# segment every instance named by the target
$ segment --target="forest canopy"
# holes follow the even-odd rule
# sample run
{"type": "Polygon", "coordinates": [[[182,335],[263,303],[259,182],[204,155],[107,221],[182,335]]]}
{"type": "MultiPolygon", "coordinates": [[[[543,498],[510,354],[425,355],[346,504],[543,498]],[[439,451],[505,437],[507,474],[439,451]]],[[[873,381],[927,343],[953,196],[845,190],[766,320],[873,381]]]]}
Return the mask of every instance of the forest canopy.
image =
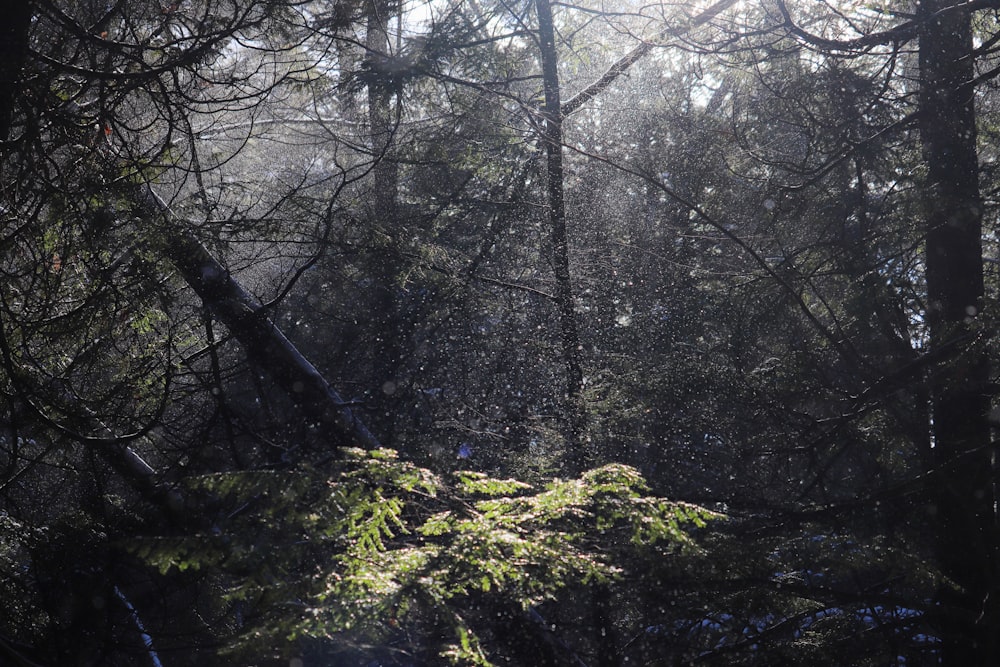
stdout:
{"type": "Polygon", "coordinates": [[[986,665],[1000,663],[1000,595],[995,444],[998,152],[1000,6],[992,0],[627,2],[524,0],[163,0],[3,0],[0,50],[0,665],[556,665],[986,665]]]}

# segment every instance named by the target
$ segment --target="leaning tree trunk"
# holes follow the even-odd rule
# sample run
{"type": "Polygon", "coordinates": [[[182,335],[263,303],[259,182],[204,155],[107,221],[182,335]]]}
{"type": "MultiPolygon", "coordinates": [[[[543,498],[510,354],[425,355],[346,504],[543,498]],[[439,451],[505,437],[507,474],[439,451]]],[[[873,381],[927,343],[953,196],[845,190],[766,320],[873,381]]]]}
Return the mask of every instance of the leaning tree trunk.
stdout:
{"type": "Polygon", "coordinates": [[[948,362],[933,370],[930,381],[933,422],[932,474],[928,478],[939,566],[945,579],[936,599],[943,666],[1000,664],[998,644],[997,550],[993,464],[988,417],[990,406],[988,356],[977,340],[984,303],[982,236],[983,204],[979,189],[974,100],[971,11],[953,8],[951,0],[923,0],[919,6],[922,22],[919,44],[921,141],[927,168],[926,209],[926,252],[927,320],[932,350],[955,349],[948,362]]]}
{"type": "Polygon", "coordinates": [[[267,372],[309,419],[328,433],[334,446],[354,446],[369,449],[380,447],[379,442],[313,364],[309,362],[274,323],[260,303],[245,291],[225,267],[192,235],[174,218],[165,204],[145,185],[139,208],[143,216],[151,218],[166,230],[165,251],[170,261],[211,311],[240,343],[250,363],[267,372]]]}
{"type": "MultiPolygon", "coordinates": [[[[328,433],[333,446],[356,446],[370,449],[379,447],[380,443],[322,375],[279,330],[260,303],[246,292],[225,268],[180,222],[148,186],[138,186],[135,195],[136,212],[154,227],[166,230],[163,251],[185,280],[242,345],[250,362],[268,373],[302,410],[305,415],[328,433]]],[[[31,4],[27,2],[6,2],[0,6],[9,8],[8,20],[0,30],[0,89],[0,149],[9,136],[14,117],[15,103],[19,90],[17,83],[28,54],[28,33],[31,23],[31,4]]],[[[175,494],[159,485],[159,475],[127,444],[120,441],[109,432],[90,441],[113,468],[148,499],[158,503],[176,504],[175,494]]],[[[5,162],[6,150],[0,150],[0,167],[5,162]]]]}

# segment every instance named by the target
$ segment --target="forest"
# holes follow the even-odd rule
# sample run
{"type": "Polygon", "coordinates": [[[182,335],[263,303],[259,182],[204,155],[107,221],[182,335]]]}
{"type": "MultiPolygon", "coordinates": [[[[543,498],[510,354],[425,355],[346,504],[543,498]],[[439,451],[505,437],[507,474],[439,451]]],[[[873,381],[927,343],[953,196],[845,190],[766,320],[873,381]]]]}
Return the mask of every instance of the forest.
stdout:
{"type": "Polygon", "coordinates": [[[1000,1],[991,0],[0,0],[0,666],[600,667],[704,665],[973,667],[1000,664],[1000,540],[996,448],[1000,298],[1000,1]]]}

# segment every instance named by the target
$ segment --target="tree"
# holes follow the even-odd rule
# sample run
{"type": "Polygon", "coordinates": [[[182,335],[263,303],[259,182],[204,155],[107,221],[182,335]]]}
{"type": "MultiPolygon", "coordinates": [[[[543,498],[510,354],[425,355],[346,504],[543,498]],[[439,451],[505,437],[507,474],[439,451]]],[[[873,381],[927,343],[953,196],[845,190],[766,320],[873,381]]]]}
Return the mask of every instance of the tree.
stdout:
{"type": "MultiPolygon", "coordinates": [[[[192,120],[204,122],[232,104],[246,108],[295,74],[295,61],[282,60],[287,46],[273,46],[267,57],[222,65],[223,46],[248,31],[267,36],[288,9],[276,2],[237,5],[169,7],[164,9],[26,4],[31,22],[20,23],[4,76],[5,140],[3,147],[5,281],[2,340],[5,410],[3,495],[15,529],[4,534],[10,569],[29,606],[9,619],[9,656],[34,654],[51,661],[99,659],[116,662],[143,645],[137,636],[171,625],[193,634],[176,640],[196,646],[211,634],[182,612],[190,589],[178,580],[159,582],[114,544],[121,535],[167,520],[195,525],[208,516],[183,516],[182,499],[172,488],[190,460],[194,467],[218,465],[222,442],[194,448],[190,431],[174,439],[194,423],[195,443],[208,405],[196,388],[219,380],[218,364],[209,370],[195,344],[199,320],[167,268],[168,259],[261,368],[268,369],[310,421],[347,426],[363,439],[372,438],[327,383],[275,327],[264,310],[194,236],[198,225],[172,212],[155,191],[169,183],[175,204],[183,198],[187,174],[195,176],[194,198],[202,215],[227,211],[225,200],[209,201],[205,184],[211,173],[202,169],[192,142],[185,156],[172,137],[193,135],[192,120]],[[171,599],[153,610],[151,595],[158,585],[172,585],[171,599]],[[78,562],[67,565],[65,545],[77,540],[85,550],[78,562]],[[104,627],[132,628],[124,638],[105,634],[104,627]],[[47,502],[31,507],[44,488],[54,492],[47,502]],[[72,577],[83,578],[61,597],[59,591],[72,577]],[[138,499],[145,501],[135,513],[125,509],[138,499]],[[56,475],[45,472],[54,463],[66,472],[56,475]],[[91,601],[102,613],[88,618],[91,601]],[[230,88],[218,97],[216,83],[230,88]]],[[[268,212],[279,212],[284,192],[268,212]]],[[[235,458],[255,456],[252,446],[235,458]]],[[[341,427],[321,426],[328,436],[341,427]]]]}
{"type": "Polygon", "coordinates": [[[926,249],[927,317],[931,353],[943,351],[950,357],[946,367],[933,369],[930,376],[933,423],[933,447],[930,497],[937,519],[938,560],[947,579],[937,600],[941,606],[942,658],[944,664],[990,663],[999,659],[996,631],[1000,624],[996,599],[997,582],[991,573],[997,552],[995,477],[989,416],[991,397],[988,387],[991,373],[979,323],[985,309],[982,235],[983,205],[979,190],[972,11],[954,10],[944,3],[924,2],[919,5],[920,131],[927,171],[926,210],[926,249]]]}
{"type": "Polygon", "coordinates": [[[992,253],[991,88],[995,22],[990,6],[922,3],[913,17],[878,8],[719,3],[697,6],[518,3],[266,2],[210,1],[147,7],[40,1],[12,8],[0,71],[0,427],[0,579],[9,611],[0,627],[0,654],[13,662],[115,664],[307,659],[536,664],[888,664],[963,664],[993,661],[995,539],[990,428],[992,253]]]}
{"type": "Polygon", "coordinates": [[[547,0],[537,0],[535,6],[538,22],[538,38],[544,94],[544,115],[541,140],[546,157],[545,175],[551,250],[550,260],[557,287],[556,302],[559,314],[560,340],[566,379],[567,444],[574,467],[579,468],[590,458],[585,448],[586,408],[583,402],[583,369],[580,339],[577,329],[576,302],[570,271],[565,200],[564,191],[562,108],[554,25],[551,7],[547,0]]]}
{"type": "MultiPolygon", "coordinates": [[[[827,31],[817,35],[806,31],[783,3],[776,5],[780,25],[826,62],[883,58],[888,73],[900,55],[900,44],[919,38],[919,95],[914,112],[854,140],[846,136],[830,158],[815,165],[785,162],[784,170],[815,183],[847,158],[858,166],[855,189],[864,196],[866,179],[862,170],[871,162],[872,148],[888,133],[901,131],[916,118],[926,175],[921,201],[925,226],[920,231],[924,247],[920,264],[909,266],[910,276],[920,272],[926,288],[909,277],[918,311],[910,311],[911,325],[897,329],[910,332],[913,347],[920,348],[921,327],[913,327],[914,319],[926,323],[929,342],[919,355],[903,353],[896,366],[864,390],[889,414],[898,409],[881,390],[891,378],[893,387],[903,377],[916,377],[912,394],[918,401],[915,414],[928,417],[921,432],[919,423],[907,419],[905,430],[924,463],[913,478],[925,484],[935,538],[932,547],[943,578],[935,609],[928,612],[942,641],[941,657],[945,665],[993,661],[993,642],[979,633],[995,625],[991,603],[992,578],[984,574],[995,542],[988,421],[990,372],[980,327],[989,317],[983,314],[982,219],[974,103],[975,59],[980,53],[973,47],[972,28],[975,8],[960,8],[930,3],[921,4],[917,15],[879,30],[883,15],[873,14],[870,30],[862,22],[849,24],[858,36],[850,40],[829,23],[818,22],[827,31]],[[929,413],[918,405],[925,391],[931,396],[929,413]],[[922,391],[918,384],[925,372],[927,383],[922,391]],[[885,56],[874,52],[885,45],[885,56]],[[958,543],[971,548],[956,549],[958,543]]],[[[904,100],[903,86],[887,79],[882,95],[904,100]]],[[[850,371],[856,373],[872,363],[864,346],[852,345],[861,367],[850,371]]],[[[844,330],[838,325],[830,342],[837,345],[844,330]]],[[[923,523],[918,511],[910,519],[923,523]]],[[[780,162],[767,159],[772,168],[780,162]]]]}

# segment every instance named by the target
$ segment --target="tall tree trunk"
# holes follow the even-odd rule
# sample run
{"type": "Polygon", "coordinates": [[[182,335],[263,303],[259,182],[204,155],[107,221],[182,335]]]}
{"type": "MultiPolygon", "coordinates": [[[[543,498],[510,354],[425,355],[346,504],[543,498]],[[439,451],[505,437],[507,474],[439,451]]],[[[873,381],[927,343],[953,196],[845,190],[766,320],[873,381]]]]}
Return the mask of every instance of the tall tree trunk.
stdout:
{"type": "MultiPolygon", "coordinates": [[[[586,443],[587,419],[584,397],[582,350],[577,323],[574,291],[570,266],[564,186],[564,173],[562,149],[564,108],[562,104],[553,16],[549,0],[535,0],[544,92],[543,144],[546,156],[546,180],[551,252],[550,260],[556,282],[556,302],[559,314],[560,338],[566,380],[565,399],[567,448],[569,468],[574,471],[580,471],[593,461],[592,452],[586,443]]],[[[619,664],[614,628],[610,616],[610,592],[605,584],[592,586],[591,613],[596,636],[597,658],[599,667],[614,667],[619,664]]],[[[570,112],[601,90],[648,51],[648,45],[642,45],[616,64],[602,79],[568,104],[565,110],[570,112]]]]}
{"type": "Polygon", "coordinates": [[[377,296],[372,308],[375,327],[374,353],[377,393],[373,406],[378,413],[378,421],[382,424],[384,441],[389,447],[396,444],[396,427],[402,390],[400,374],[407,326],[400,314],[398,281],[401,271],[399,246],[400,224],[398,211],[399,167],[394,155],[397,113],[393,103],[399,104],[392,58],[393,46],[388,25],[395,15],[394,0],[368,0],[366,4],[366,55],[372,71],[368,86],[368,115],[374,164],[372,172],[373,188],[371,207],[373,232],[377,264],[375,268],[377,296]]]}
{"type": "Polygon", "coordinates": [[[535,0],[544,90],[544,117],[542,138],[546,156],[546,175],[551,254],[550,259],[556,283],[556,298],[559,318],[562,358],[565,369],[566,440],[571,469],[578,470],[587,465],[590,457],[584,442],[586,430],[586,412],[583,399],[582,349],[579,336],[575,311],[575,300],[569,262],[562,151],[562,116],[558,70],[558,58],[555,42],[553,17],[549,0],[535,0]]]}
{"type": "Polygon", "coordinates": [[[998,652],[998,592],[995,577],[997,560],[993,461],[988,414],[990,409],[988,356],[974,340],[983,307],[984,285],[981,235],[983,207],[979,189],[974,100],[971,14],[969,10],[940,11],[955,4],[949,0],[923,0],[918,7],[923,21],[919,40],[920,90],[920,130],[928,178],[926,193],[926,252],[927,316],[932,351],[955,346],[949,362],[933,370],[930,383],[933,418],[930,487],[936,533],[938,562],[946,579],[936,599],[940,621],[942,665],[953,666],[1000,664],[998,652]]]}

